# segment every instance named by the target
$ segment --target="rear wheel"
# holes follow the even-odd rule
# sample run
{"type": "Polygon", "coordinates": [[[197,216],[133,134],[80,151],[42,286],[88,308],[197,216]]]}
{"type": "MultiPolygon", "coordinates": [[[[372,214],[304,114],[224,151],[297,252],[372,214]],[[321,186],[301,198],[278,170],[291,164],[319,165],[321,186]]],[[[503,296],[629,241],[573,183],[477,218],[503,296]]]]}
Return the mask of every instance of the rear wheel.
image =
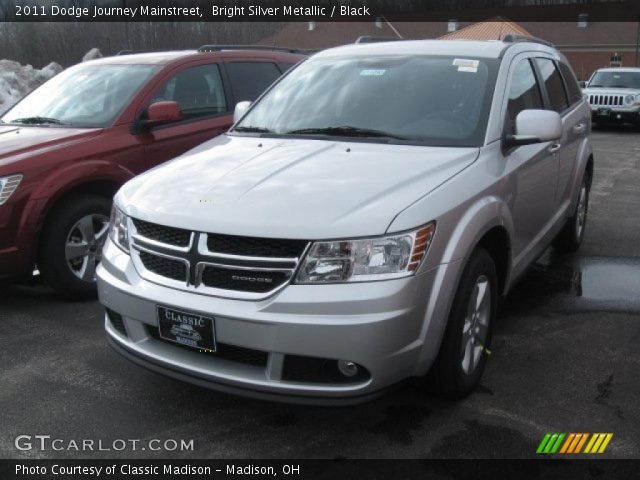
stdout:
{"type": "Polygon", "coordinates": [[[576,208],[573,215],[567,221],[565,225],[556,238],[553,243],[556,248],[565,252],[575,252],[581,245],[584,235],[587,220],[589,197],[589,189],[590,183],[588,175],[585,172],[578,194],[578,198],[576,208]]]}
{"type": "Polygon", "coordinates": [[[484,249],[478,248],[472,254],[464,270],[458,286],[439,353],[427,378],[438,393],[449,398],[462,398],[470,394],[479,382],[484,369],[492,337],[492,326],[496,311],[498,293],[496,268],[492,256],[484,249]]]}
{"type": "Polygon", "coordinates": [[[71,296],[82,296],[95,293],[95,270],[101,258],[101,251],[108,234],[108,225],[111,202],[104,197],[88,195],[79,195],[67,199],[55,207],[49,216],[43,230],[38,261],[38,267],[46,282],[60,293],[71,296]]]}

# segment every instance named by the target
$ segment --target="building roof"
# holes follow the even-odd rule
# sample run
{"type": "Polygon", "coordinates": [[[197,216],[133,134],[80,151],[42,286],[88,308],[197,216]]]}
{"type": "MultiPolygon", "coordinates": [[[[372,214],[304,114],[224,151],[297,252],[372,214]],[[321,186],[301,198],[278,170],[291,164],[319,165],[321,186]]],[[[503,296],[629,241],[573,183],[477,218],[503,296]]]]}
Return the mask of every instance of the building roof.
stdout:
{"type": "Polygon", "coordinates": [[[370,22],[287,22],[282,29],[274,34],[262,39],[259,43],[263,45],[282,46],[289,46],[311,50],[318,50],[345,44],[354,43],[359,36],[388,37],[397,37],[396,33],[387,22],[383,21],[377,23],[369,21],[370,22]],[[309,30],[309,23],[313,23],[313,29],[309,30]]]}
{"type": "Polygon", "coordinates": [[[501,39],[508,34],[535,36],[551,42],[560,47],[578,46],[581,50],[595,46],[622,45],[635,46],[638,27],[638,22],[590,22],[586,28],[578,28],[577,21],[557,22],[512,22],[504,18],[497,18],[475,24],[460,22],[460,29],[455,32],[447,33],[447,22],[379,22],[379,27],[373,22],[317,22],[313,31],[309,29],[308,22],[287,22],[280,31],[258,42],[263,45],[272,45],[317,50],[352,43],[360,36],[367,35],[378,37],[389,36],[399,36],[405,39],[433,39],[437,38],[456,39],[464,38],[475,39],[501,39]]]}
{"type": "Polygon", "coordinates": [[[514,35],[531,37],[533,35],[518,24],[499,17],[494,19],[469,25],[458,30],[446,34],[439,38],[446,40],[501,40],[508,35],[514,35]]]}

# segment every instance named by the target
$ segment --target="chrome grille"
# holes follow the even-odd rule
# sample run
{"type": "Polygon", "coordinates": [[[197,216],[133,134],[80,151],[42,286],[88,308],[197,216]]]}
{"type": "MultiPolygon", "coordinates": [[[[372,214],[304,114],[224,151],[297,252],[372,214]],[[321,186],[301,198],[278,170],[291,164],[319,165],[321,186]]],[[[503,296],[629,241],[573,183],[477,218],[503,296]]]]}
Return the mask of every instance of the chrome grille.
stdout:
{"type": "Polygon", "coordinates": [[[151,223],[136,219],[132,220],[139,235],[143,236],[148,239],[177,246],[184,247],[188,246],[190,241],[191,231],[151,223]]]}
{"type": "Polygon", "coordinates": [[[131,237],[131,255],[137,270],[143,278],[163,285],[212,295],[243,299],[260,299],[272,294],[286,285],[293,277],[301,259],[309,245],[309,241],[299,240],[247,237],[197,232],[154,224],[133,218],[130,223],[131,237]]]}
{"type": "Polygon", "coordinates": [[[175,280],[186,282],[187,278],[187,268],[184,262],[155,255],[146,251],[140,251],[139,253],[140,259],[145,268],[155,274],[175,280]]]}
{"type": "Polygon", "coordinates": [[[250,256],[263,257],[296,257],[305,247],[307,242],[298,240],[258,238],[252,237],[243,237],[215,234],[208,234],[207,241],[207,246],[209,250],[224,254],[250,256]]]}
{"type": "Polygon", "coordinates": [[[623,106],[623,95],[591,94],[589,97],[589,104],[596,106],[623,106]]]}
{"type": "Polygon", "coordinates": [[[289,280],[292,272],[289,270],[268,270],[248,271],[231,268],[206,265],[203,270],[201,279],[204,286],[229,290],[241,290],[250,292],[263,293],[268,292],[276,286],[281,285],[289,280]]]}

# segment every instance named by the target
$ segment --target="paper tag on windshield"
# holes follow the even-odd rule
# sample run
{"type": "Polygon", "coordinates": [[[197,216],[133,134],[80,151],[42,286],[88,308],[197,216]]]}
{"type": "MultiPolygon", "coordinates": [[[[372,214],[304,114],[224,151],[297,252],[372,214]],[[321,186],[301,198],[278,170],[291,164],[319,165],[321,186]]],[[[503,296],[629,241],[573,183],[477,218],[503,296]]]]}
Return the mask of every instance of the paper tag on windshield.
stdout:
{"type": "Polygon", "coordinates": [[[453,66],[457,66],[459,72],[467,72],[476,73],[478,69],[479,61],[470,59],[453,59],[453,66]]]}
{"type": "Polygon", "coordinates": [[[386,69],[363,69],[365,70],[361,70],[360,75],[363,76],[381,76],[385,74],[386,73],[386,69]]]}

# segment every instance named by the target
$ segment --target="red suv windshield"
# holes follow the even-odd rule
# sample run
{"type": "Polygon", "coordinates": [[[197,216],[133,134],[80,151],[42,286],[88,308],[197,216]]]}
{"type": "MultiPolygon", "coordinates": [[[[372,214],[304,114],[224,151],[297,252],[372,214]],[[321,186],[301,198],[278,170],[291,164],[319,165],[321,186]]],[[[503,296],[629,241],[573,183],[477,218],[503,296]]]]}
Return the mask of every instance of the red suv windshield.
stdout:
{"type": "Polygon", "coordinates": [[[2,123],[32,125],[61,125],[77,127],[104,127],[111,124],[136,92],[148,79],[151,75],[157,71],[157,67],[150,65],[102,65],[81,65],[68,69],[41,86],[26,97],[2,117],[2,123]]]}

